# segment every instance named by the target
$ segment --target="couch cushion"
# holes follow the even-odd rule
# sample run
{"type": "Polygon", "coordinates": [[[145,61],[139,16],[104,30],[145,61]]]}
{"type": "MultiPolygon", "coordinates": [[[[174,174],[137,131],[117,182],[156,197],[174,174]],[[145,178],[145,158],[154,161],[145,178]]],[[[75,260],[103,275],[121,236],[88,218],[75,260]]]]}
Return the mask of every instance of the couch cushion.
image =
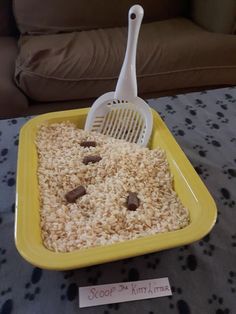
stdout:
{"type": "Polygon", "coordinates": [[[234,0],[192,0],[192,6],[191,10],[193,20],[198,24],[203,27],[210,31],[222,33],[231,34],[235,32],[236,16],[236,1],[234,0]]]}
{"type": "Polygon", "coordinates": [[[144,21],[152,21],[161,20],[174,17],[185,14],[188,9],[189,0],[141,0],[137,1],[131,0],[72,0],[43,0],[15,0],[14,5],[14,11],[18,26],[22,34],[45,34],[83,30],[112,27],[117,26],[125,26],[127,23],[127,14],[129,7],[137,2],[143,6],[145,12],[144,21]]]}
{"type": "Polygon", "coordinates": [[[1,118],[9,116],[14,116],[17,114],[23,113],[27,107],[28,102],[25,96],[17,87],[14,82],[15,59],[17,55],[17,40],[11,37],[0,37],[0,116],[1,118]]]}
{"type": "MultiPolygon", "coordinates": [[[[115,29],[95,30],[83,32],[42,36],[23,36],[20,42],[20,52],[16,64],[16,80],[21,89],[34,100],[41,101],[48,101],[67,100],[96,97],[108,91],[114,90],[117,79],[123,60],[126,43],[127,28],[116,28],[115,29]]],[[[187,19],[180,18],[147,24],[142,26],[138,47],[137,58],[138,89],[140,93],[149,93],[173,89],[187,88],[203,86],[211,86],[236,84],[236,41],[234,35],[224,35],[212,33],[205,31],[187,19]]]]}

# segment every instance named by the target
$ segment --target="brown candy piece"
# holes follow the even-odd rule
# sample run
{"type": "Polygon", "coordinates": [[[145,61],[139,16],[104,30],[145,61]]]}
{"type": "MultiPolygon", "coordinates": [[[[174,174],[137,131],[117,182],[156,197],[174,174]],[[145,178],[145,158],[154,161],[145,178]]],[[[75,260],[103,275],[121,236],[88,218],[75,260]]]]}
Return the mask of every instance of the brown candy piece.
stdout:
{"type": "Polygon", "coordinates": [[[140,201],[137,195],[137,193],[133,192],[129,192],[129,194],[127,198],[127,206],[128,210],[134,211],[139,207],[140,203],[140,201]]]}
{"type": "Polygon", "coordinates": [[[81,197],[86,194],[86,192],[85,188],[81,185],[67,193],[66,194],[65,196],[66,200],[70,203],[74,203],[79,197],[81,197]]]}
{"type": "Polygon", "coordinates": [[[88,156],[86,156],[83,158],[83,162],[86,166],[88,163],[95,163],[99,162],[102,158],[98,155],[92,155],[88,156]]]}
{"type": "Polygon", "coordinates": [[[97,143],[94,141],[82,141],[80,144],[80,146],[85,147],[96,147],[97,143]]]}

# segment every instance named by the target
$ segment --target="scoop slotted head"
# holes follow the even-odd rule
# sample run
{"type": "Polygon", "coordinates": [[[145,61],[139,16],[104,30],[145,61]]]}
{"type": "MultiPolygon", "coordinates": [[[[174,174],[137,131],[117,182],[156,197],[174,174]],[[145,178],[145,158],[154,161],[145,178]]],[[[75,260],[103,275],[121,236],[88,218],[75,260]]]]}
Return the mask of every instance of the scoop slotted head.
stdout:
{"type": "Polygon", "coordinates": [[[122,139],[132,143],[136,143],[142,146],[146,146],[150,138],[152,131],[153,120],[150,108],[146,102],[137,96],[136,60],[136,54],[138,37],[143,15],[143,8],[139,5],[135,5],[130,8],[128,16],[128,38],[126,51],[124,60],[116,87],[115,92],[110,92],[103,95],[96,100],[92,106],[88,114],[85,126],[85,130],[93,131],[119,139],[122,139]]]}

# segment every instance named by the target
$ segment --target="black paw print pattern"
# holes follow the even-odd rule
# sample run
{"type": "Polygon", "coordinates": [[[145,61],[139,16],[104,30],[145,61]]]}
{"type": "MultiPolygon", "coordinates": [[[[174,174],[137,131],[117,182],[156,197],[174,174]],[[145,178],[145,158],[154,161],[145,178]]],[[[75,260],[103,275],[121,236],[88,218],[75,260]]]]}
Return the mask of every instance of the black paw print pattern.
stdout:
{"type": "Polygon", "coordinates": [[[15,213],[15,204],[14,202],[11,206],[11,212],[14,213],[15,213]]]}
{"type": "Polygon", "coordinates": [[[232,168],[227,165],[223,165],[222,170],[223,173],[227,175],[228,179],[231,180],[232,178],[236,178],[236,169],[232,168]]]}
{"type": "Polygon", "coordinates": [[[150,269],[156,269],[157,265],[159,265],[161,261],[159,257],[157,258],[155,253],[151,253],[143,255],[143,257],[146,261],[147,259],[146,267],[150,269]]]}
{"type": "Polygon", "coordinates": [[[11,291],[12,293],[12,288],[10,287],[7,288],[0,291],[0,302],[1,300],[0,312],[2,314],[11,314],[13,310],[13,301],[10,297],[11,291]],[[4,301],[2,301],[3,298],[4,301]]]}
{"type": "Polygon", "coordinates": [[[133,267],[128,270],[125,268],[122,268],[121,271],[122,275],[123,274],[127,276],[122,280],[123,282],[130,281],[136,281],[140,280],[140,276],[139,271],[135,268],[133,267]],[[128,271],[128,274],[127,272],[128,271]]]}
{"type": "MultiPolygon", "coordinates": [[[[60,299],[63,300],[73,301],[76,299],[78,292],[78,287],[76,283],[77,282],[72,282],[68,284],[64,283],[61,284],[60,288],[62,292],[60,299]]],[[[73,277],[74,273],[74,271],[66,271],[65,273],[64,271],[64,276],[63,276],[65,280],[66,280],[73,277]]]]}
{"type": "Polygon", "coordinates": [[[200,241],[199,242],[199,247],[200,245],[203,249],[203,254],[205,255],[212,256],[215,250],[215,245],[211,243],[210,242],[210,236],[209,234],[207,235],[200,241]]]}
{"type": "Polygon", "coordinates": [[[202,157],[206,157],[207,155],[207,150],[200,145],[196,145],[192,148],[195,150],[197,150],[198,154],[202,157]]]}
{"type": "Polygon", "coordinates": [[[225,98],[228,102],[235,103],[236,102],[236,98],[235,100],[234,97],[230,94],[226,93],[225,95],[224,93],[225,98]]]}
{"type": "Polygon", "coordinates": [[[207,144],[212,145],[215,147],[221,147],[221,143],[217,140],[216,140],[214,136],[210,135],[206,135],[205,138],[205,142],[206,140],[207,144]]]}
{"type": "Polygon", "coordinates": [[[208,304],[211,305],[212,309],[214,306],[215,314],[229,314],[230,312],[230,310],[224,306],[224,301],[222,297],[218,297],[216,294],[212,294],[210,298],[208,300],[208,304]]]}
{"type": "Polygon", "coordinates": [[[211,129],[217,130],[220,129],[219,123],[218,125],[217,123],[212,121],[211,119],[207,119],[206,122],[206,126],[207,126],[211,129]]]}
{"type": "Polygon", "coordinates": [[[154,260],[150,261],[147,262],[146,266],[147,268],[155,270],[157,267],[158,264],[159,266],[160,260],[159,258],[155,258],[154,260]]]}
{"type": "Polygon", "coordinates": [[[220,105],[221,109],[226,110],[224,111],[228,110],[228,108],[227,104],[222,104],[220,105]]]}
{"type": "Polygon", "coordinates": [[[235,204],[235,201],[231,199],[231,194],[229,190],[223,187],[223,188],[220,189],[221,195],[221,200],[222,200],[224,205],[230,207],[230,208],[234,208],[235,204]]]}
{"type": "Polygon", "coordinates": [[[165,107],[165,111],[169,114],[173,114],[176,113],[176,112],[171,105],[167,104],[165,107]]]}
{"type": "Polygon", "coordinates": [[[229,271],[228,277],[227,281],[230,287],[230,291],[233,293],[236,293],[236,272],[234,271],[229,271]]]}
{"type": "Polygon", "coordinates": [[[216,224],[218,224],[220,220],[221,213],[219,209],[218,208],[217,213],[216,224]]]}
{"type": "Polygon", "coordinates": [[[17,146],[18,146],[19,142],[19,134],[18,134],[13,137],[14,145],[17,146]]]}
{"type": "Polygon", "coordinates": [[[196,110],[193,106],[189,105],[186,105],[185,110],[187,110],[188,111],[190,115],[195,116],[197,115],[197,111],[196,110]]]}
{"type": "Polygon", "coordinates": [[[228,110],[228,108],[227,104],[221,104],[220,108],[221,106],[221,109],[226,110],[228,110]]]}
{"type": "Polygon", "coordinates": [[[108,310],[106,310],[105,309],[104,314],[110,314],[110,310],[113,310],[118,311],[120,308],[121,304],[119,303],[116,303],[112,304],[108,304],[107,306],[108,310]]]}
{"type": "Polygon", "coordinates": [[[78,291],[78,287],[76,283],[74,282],[67,285],[65,283],[61,284],[60,288],[62,292],[61,299],[61,300],[65,300],[72,301],[76,299],[78,291]]]}
{"type": "Polygon", "coordinates": [[[0,293],[1,297],[3,296],[7,296],[8,293],[12,292],[12,291],[11,287],[9,287],[6,289],[1,291],[0,293]]]}
{"type": "Polygon", "coordinates": [[[182,290],[180,287],[176,287],[172,286],[171,288],[173,295],[167,297],[171,300],[169,304],[169,307],[171,310],[176,308],[179,314],[190,314],[191,312],[191,310],[189,305],[184,299],[183,301],[182,294],[182,290]],[[178,298],[178,300],[176,302],[175,300],[177,296],[178,298]]]}
{"type": "Polygon", "coordinates": [[[196,171],[203,179],[207,179],[209,176],[209,174],[207,168],[204,167],[204,166],[200,164],[194,167],[196,171]]]}
{"type": "Polygon", "coordinates": [[[7,260],[5,257],[6,251],[6,249],[4,248],[0,248],[0,270],[2,266],[2,265],[6,264],[7,260]]]}
{"type": "Polygon", "coordinates": [[[164,122],[165,120],[165,115],[161,114],[160,115],[161,118],[164,122]]]}
{"type": "Polygon", "coordinates": [[[206,104],[200,99],[195,99],[195,103],[198,108],[206,108],[206,104]]]}
{"type": "Polygon", "coordinates": [[[189,118],[185,118],[185,126],[186,126],[188,130],[192,130],[195,129],[196,126],[194,125],[192,120],[189,118]]]}
{"type": "Polygon", "coordinates": [[[150,253],[148,254],[143,255],[143,258],[146,259],[152,258],[150,257],[154,254],[150,253]]]}
{"type": "Polygon", "coordinates": [[[2,183],[4,183],[8,186],[11,187],[15,185],[15,172],[9,171],[4,176],[2,180],[2,183]]]}
{"type": "Polygon", "coordinates": [[[96,271],[95,275],[91,276],[89,276],[87,282],[88,280],[88,283],[92,285],[96,285],[97,284],[100,277],[101,277],[102,273],[99,269],[98,271],[96,271]]]}
{"type": "Polygon", "coordinates": [[[231,236],[232,241],[231,245],[233,246],[231,247],[236,247],[236,233],[231,236]]]}
{"type": "Polygon", "coordinates": [[[173,126],[171,130],[172,132],[175,136],[184,136],[185,134],[184,130],[180,129],[178,126],[174,126],[174,128],[173,126]]]}
{"type": "Polygon", "coordinates": [[[17,119],[10,119],[12,120],[8,120],[7,123],[9,126],[16,125],[18,123],[17,119]]]}
{"type": "Polygon", "coordinates": [[[162,120],[165,121],[166,116],[163,114],[164,113],[159,111],[158,113],[162,120]]]}
{"type": "Polygon", "coordinates": [[[1,151],[0,156],[0,164],[6,161],[7,160],[8,150],[7,148],[3,148],[1,151]]]}
{"type": "Polygon", "coordinates": [[[33,301],[36,297],[41,291],[41,289],[38,285],[42,277],[43,271],[43,270],[37,267],[33,268],[30,281],[25,284],[25,292],[24,299],[29,301],[33,301]]]}
{"type": "Polygon", "coordinates": [[[190,271],[194,271],[196,270],[198,265],[196,256],[193,254],[188,254],[187,249],[188,251],[188,247],[187,245],[185,246],[180,248],[179,251],[180,255],[179,253],[178,259],[181,263],[181,267],[183,271],[190,270],[190,271]]]}
{"type": "Polygon", "coordinates": [[[226,111],[227,109],[228,111],[228,105],[223,102],[224,101],[218,100],[217,99],[216,104],[220,106],[220,108],[226,111]]]}
{"type": "Polygon", "coordinates": [[[216,113],[217,119],[222,123],[228,123],[229,121],[229,119],[225,117],[224,113],[223,113],[219,111],[217,112],[216,113]]]}
{"type": "Polygon", "coordinates": [[[74,273],[74,271],[72,270],[68,270],[70,271],[65,271],[63,277],[65,279],[67,279],[73,277],[74,273]]]}

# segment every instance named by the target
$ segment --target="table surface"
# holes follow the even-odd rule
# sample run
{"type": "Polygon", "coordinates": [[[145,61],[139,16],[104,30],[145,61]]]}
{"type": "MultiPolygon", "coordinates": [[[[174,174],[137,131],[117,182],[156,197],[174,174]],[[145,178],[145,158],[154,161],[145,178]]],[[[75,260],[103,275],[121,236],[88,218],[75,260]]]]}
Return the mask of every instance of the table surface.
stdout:
{"type": "Polygon", "coordinates": [[[201,177],[215,200],[218,210],[218,217],[216,225],[208,235],[196,243],[186,246],[115,262],[71,271],[50,271],[40,269],[29,264],[18,253],[14,244],[14,208],[16,167],[19,129],[30,117],[5,120],[0,121],[0,259],[0,314],[7,314],[14,313],[21,314],[71,313],[92,313],[110,314],[114,313],[159,314],[168,313],[219,314],[236,313],[236,184],[236,87],[206,91],[156,99],[149,99],[148,103],[159,113],[201,177]],[[90,285],[157,278],[168,277],[172,286],[173,296],[79,309],[77,287],[90,285]]]}

